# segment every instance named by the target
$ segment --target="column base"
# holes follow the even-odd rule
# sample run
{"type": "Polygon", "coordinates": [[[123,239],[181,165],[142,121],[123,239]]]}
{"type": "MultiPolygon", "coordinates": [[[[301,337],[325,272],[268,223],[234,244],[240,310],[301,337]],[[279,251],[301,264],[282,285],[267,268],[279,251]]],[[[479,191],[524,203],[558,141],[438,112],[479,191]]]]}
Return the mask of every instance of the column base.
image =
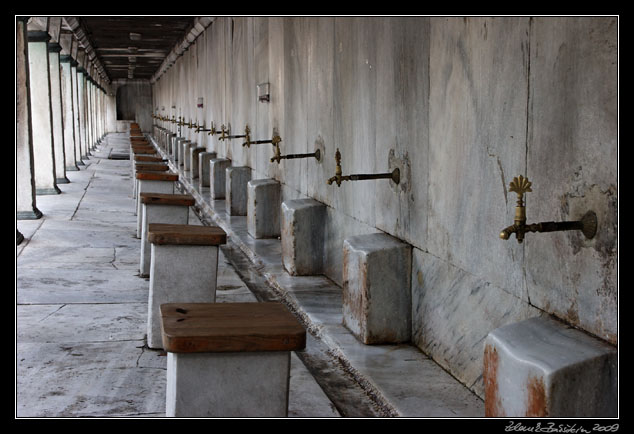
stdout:
{"type": "Polygon", "coordinates": [[[42,213],[36,208],[34,208],[33,211],[20,211],[16,212],[16,219],[19,220],[34,220],[38,219],[42,217],[42,213]]]}
{"type": "Polygon", "coordinates": [[[60,194],[62,193],[60,189],[56,186],[55,186],[51,188],[36,188],[36,195],[51,195],[60,194]]]}

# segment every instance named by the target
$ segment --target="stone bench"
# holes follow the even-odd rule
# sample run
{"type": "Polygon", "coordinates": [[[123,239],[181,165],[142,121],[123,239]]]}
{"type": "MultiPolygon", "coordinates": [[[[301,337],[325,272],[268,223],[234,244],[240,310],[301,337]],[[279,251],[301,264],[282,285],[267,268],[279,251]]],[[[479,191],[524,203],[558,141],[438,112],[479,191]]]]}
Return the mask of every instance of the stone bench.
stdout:
{"type": "Polygon", "coordinates": [[[210,160],[217,158],[217,152],[203,152],[199,154],[198,162],[199,164],[199,188],[208,187],[210,186],[210,160]]]}
{"type": "Polygon", "coordinates": [[[200,155],[206,151],[206,147],[191,147],[189,153],[190,151],[190,162],[189,166],[190,174],[190,178],[193,180],[199,178],[200,171],[199,170],[199,163],[200,155]]]}
{"type": "Polygon", "coordinates": [[[241,166],[243,167],[227,167],[225,175],[226,193],[225,192],[226,210],[227,214],[233,216],[247,216],[247,211],[248,183],[251,179],[251,169],[248,167],[241,166]]]}
{"type": "Polygon", "coordinates": [[[188,149],[192,144],[191,140],[186,139],[186,140],[181,141],[180,144],[178,151],[178,167],[182,166],[184,171],[185,169],[186,171],[185,166],[188,154],[188,149]]]}
{"type": "Polygon", "coordinates": [[[281,209],[281,237],[282,259],[283,266],[290,275],[315,275],[323,273],[324,235],[326,208],[324,204],[313,199],[297,199],[283,202],[281,209]]]}
{"type": "Polygon", "coordinates": [[[204,226],[149,223],[147,233],[147,240],[151,245],[150,278],[148,308],[148,347],[160,349],[162,345],[160,323],[160,304],[172,302],[215,302],[217,278],[218,254],[218,246],[226,243],[226,234],[221,228],[214,226],[204,226]]]}
{"type": "Polygon", "coordinates": [[[196,143],[191,141],[187,141],[182,144],[183,166],[183,171],[191,171],[191,162],[192,164],[191,155],[191,150],[198,147],[196,143]]]}
{"type": "Polygon", "coordinates": [[[225,199],[226,189],[226,168],[231,167],[231,160],[224,158],[214,158],[209,161],[210,186],[210,193],[211,201],[225,199]]]}
{"type": "Polygon", "coordinates": [[[490,417],[555,417],[566,418],[587,417],[596,418],[617,416],[618,404],[618,389],[617,350],[613,346],[545,315],[503,326],[490,332],[485,340],[483,377],[485,389],[485,416],[490,417]]]}
{"type": "Polygon", "coordinates": [[[173,303],[161,305],[163,346],[167,353],[166,417],[288,417],[288,406],[290,363],[290,352],[305,349],[306,333],[303,327],[282,303],[173,303]]]}
{"type": "Polygon", "coordinates": [[[178,165],[179,161],[179,150],[181,146],[181,143],[187,140],[183,137],[174,137],[173,142],[172,148],[172,152],[170,154],[174,162],[178,165]]]}
{"type": "Polygon", "coordinates": [[[178,174],[170,172],[138,171],[136,173],[136,178],[138,182],[137,187],[136,210],[137,214],[137,232],[136,237],[141,238],[142,211],[141,206],[140,195],[145,192],[152,193],[161,193],[174,194],[174,184],[179,178],[178,174]]]}
{"type": "Polygon", "coordinates": [[[151,250],[150,244],[147,240],[148,232],[148,225],[153,223],[176,224],[187,225],[189,216],[189,207],[196,205],[192,195],[184,194],[146,193],[141,193],[142,213],[141,247],[140,258],[140,267],[139,269],[141,277],[149,277],[150,269],[151,250]]]}
{"type": "Polygon", "coordinates": [[[411,338],[411,272],[412,250],[410,245],[383,233],[376,233],[348,238],[343,241],[343,310],[343,325],[350,330],[355,337],[365,344],[382,344],[408,342],[411,338]]]}
{"type": "Polygon", "coordinates": [[[249,180],[247,190],[247,230],[250,235],[255,238],[275,238],[280,236],[280,183],[272,179],[249,180]]]}

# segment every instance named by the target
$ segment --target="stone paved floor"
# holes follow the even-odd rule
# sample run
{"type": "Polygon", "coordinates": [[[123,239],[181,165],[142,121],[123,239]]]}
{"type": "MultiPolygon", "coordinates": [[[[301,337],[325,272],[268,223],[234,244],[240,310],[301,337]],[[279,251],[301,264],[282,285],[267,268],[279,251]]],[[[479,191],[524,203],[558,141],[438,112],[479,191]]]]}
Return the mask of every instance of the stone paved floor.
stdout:
{"type": "MultiPolygon", "coordinates": [[[[164,352],[147,349],[145,338],[149,280],[138,277],[140,240],[135,238],[136,228],[130,161],[109,159],[109,155],[129,152],[126,134],[110,134],[79,171],[66,173],[71,183],[58,185],[63,194],[37,197],[37,205],[44,215],[40,220],[18,220],[17,227],[26,239],[16,248],[16,417],[164,417],[166,358],[164,352]]],[[[360,344],[341,324],[341,289],[323,276],[290,277],[281,267],[280,240],[255,240],[246,233],[246,217],[226,216],[223,201],[210,201],[208,191],[201,190],[181,171],[180,190],[194,195],[198,204],[190,210],[190,224],[218,224],[228,233],[228,244],[222,248],[219,263],[217,301],[282,301],[294,311],[309,330],[306,350],[293,354],[289,398],[289,416],[298,418],[379,417],[397,416],[447,418],[484,416],[483,402],[412,345],[383,345],[371,346],[360,344]]]]}
{"type": "MultiPolygon", "coordinates": [[[[136,218],[134,214],[129,161],[106,159],[112,149],[126,150],[128,145],[124,136],[108,137],[108,144],[101,146],[79,171],[68,172],[69,184],[59,184],[62,194],[51,196],[37,196],[37,205],[44,215],[41,219],[16,222],[25,239],[16,249],[16,417],[163,417],[165,408],[166,357],[164,352],[149,349],[145,342],[149,280],[138,276],[140,240],[135,238],[136,218]]],[[[295,354],[293,353],[289,397],[289,417],[340,417],[339,413],[295,354]]],[[[221,252],[219,259],[217,302],[257,301],[221,252]]],[[[201,224],[194,213],[190,211],[190,224],[201,224]]]]}

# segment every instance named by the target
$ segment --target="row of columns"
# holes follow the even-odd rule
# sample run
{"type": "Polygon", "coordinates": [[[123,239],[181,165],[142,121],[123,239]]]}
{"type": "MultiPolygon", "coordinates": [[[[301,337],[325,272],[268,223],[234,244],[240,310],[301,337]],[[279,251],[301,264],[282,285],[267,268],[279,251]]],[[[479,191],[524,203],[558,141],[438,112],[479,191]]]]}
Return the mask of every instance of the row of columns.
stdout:
{"type": "Polygon", "coordinates": [[[71,55],[61,54],[62,48],[59,43],[51,41],[51,37],[47,31],[31,31],[27,29],[28,17],[17,17],[16,30],[16,219],[36,219],[42,216],[36,205],[36,195],[61,194],[58,184],[69,182],[65,171],[77,171],[105,135],[105,121],[106,95],[102,88],[89,76],[87,72],[71,55]]]}

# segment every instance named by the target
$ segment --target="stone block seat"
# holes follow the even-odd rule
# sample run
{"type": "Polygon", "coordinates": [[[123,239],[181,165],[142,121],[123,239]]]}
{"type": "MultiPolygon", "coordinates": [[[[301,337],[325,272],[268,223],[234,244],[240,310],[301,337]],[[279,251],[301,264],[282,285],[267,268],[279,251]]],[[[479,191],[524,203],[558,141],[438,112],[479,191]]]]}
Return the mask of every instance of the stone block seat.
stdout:
{"type": "Polygon", "coordinates": [[[147,238],[149,224],[155,223],[174,224],[180,224],[184,225],[188,223],[189,213],[189,207],[195,206],[195,200],[190,194],[180,194],[150,193],[146,192],[141,194],[142,212],[141,246],[140,259],[140,277],[149,277],[151,253],[150,244],[147,238]]]}
{"type": "Polygon", "coordinates": [[[306,342],[306,330],[282,303],[173,303],[160,305],[163,346],[167,353],[166,417],[286,417],[288,413],[288,393],[290,366],[290,352],[304,349],[306,342]]]}
{"type": "Polygon", "coordinates": [[[148,347],[153,348],[161,348],[160,309],[161,304],[173,302],[215,302],[217,279],[218,253],[219,245],[226,243],[226,234],[220,227],[176,224],[150,223],[147,230],[147,239],[151,246],[149,298],[148,307],[148,347]]]}
{"type": "Polygon", "coordinates": [[[281,227],[280,229],[281,185],[277,180],[271,179],[258,179],[247,182],[247,230],[249,235],[256,239],[263,238],[276,238],[280,236],[281,227]]]}
{"type": "Polygon", "coordinates": [[[485,388],[485,416],[490,417],[542,417],[575,418],[582,417],[601,418],[616,417],[618,413],[618,353],[616,348],[601,340],[569,326],[549,316],[543,316],[505,325],[490,332],[485,340],[483,377],[485,388]]]}
{"type": "Polygon", "coordinates": [[[411,336],[411,261],[412,250],[409,244],[383,233],[360,235],[345,239],[343,245],[343,280],[342,297],[343,325],[347,328],[364,344],[383,344],[407,342],[411,336]]]}

